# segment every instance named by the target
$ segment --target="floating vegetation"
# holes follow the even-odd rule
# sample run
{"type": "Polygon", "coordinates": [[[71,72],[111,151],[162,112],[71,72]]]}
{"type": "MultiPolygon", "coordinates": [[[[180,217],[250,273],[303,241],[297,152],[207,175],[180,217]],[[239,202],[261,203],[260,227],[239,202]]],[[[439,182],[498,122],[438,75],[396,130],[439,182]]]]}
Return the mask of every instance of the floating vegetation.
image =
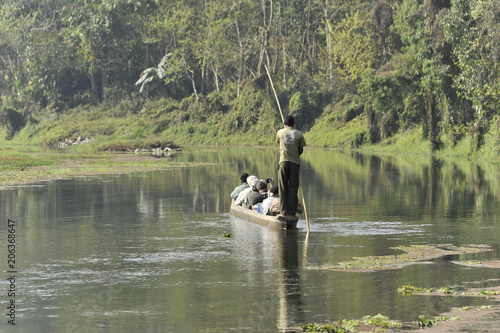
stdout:
{"type": "Polygon", "coordinates": [[[380,314],[375,315],[377,316],[367,316],[363,317],[364,321],[365,324],[369,325],[373,325],[384,328],[390,328],[401,327],[402,325],[401,323],[394,321],[391,320],[387,317],[380,314]]]}
{"type": "Polygon", "coordinates": [[[453,321],[460,319],[460,317],[455,316],[451,317],[443,316],[437,316],[432,320],[425,318],[425,315],[421,315],[416,318],[419,328],[423,328],[430,327],[434,325],[438,325],[438,322],[453,321]]]}
{"type": "Polygon", "coordinates": [[[335,323],[327,324],[323,324],[313,323],[305,325],[301,325],[304,332],[320,332],[333,333],[356,332],[355,329],[359,324],[359,321],[350,321],[349,328],[344,324],[339,322],[335,323]]]}
{"type": "Polygon", "coordinates": [[[437,290],[438,295],[439,294],[449,295],[452,294],[457,294],[458,292],[449,287],[442,287],[437,290]]]}
{"type": "Polygon", "coordinates": [[[402,323],[391,320],[387,317],[381,314],[378,314],[374,316],[366,316],[361,320],[349,320],[343,319],[327,324],[323,324],[313,323],[301,326],[304,332],[319,332],[336,333],[353,332],[379,331],[390,328],[397,328],[402,327],[402,323]]]}
{"type": "Polygon", "coordinates": [[[404,253],[382,256],[354,257],[352,261],[341,262],[333,266],[317,267],[313,269],[318,269],[338,271],[361,272],[368,272],[380,270],[390,270],[399,269],[405,266],[418,263],[422,264],[429,260],[438,258],[449,255],[455,255],[477,253],[492,251],[491,247],[484,245],[471,245],[459,247],[449,244],[435,246],[431,245],[422,245],[402,246],[394,247],[393,249],[402,251],[404,253]]]}
{"type": "Polygon", "coordinates": [[[419,328],[431,327],[432,326],[436,323],[436,321],[430,320],[425,318],[425,315],[421,315],[417,317],[417,320],[419,328]]]}
{"type": "Polygon", "coordinates": [[[498,295],[500,291],[487,289],[479,290],[475,290],[461,291],[448,287],[442,287],[438,289],[429,288],[429,289],[407,285],[399,288],[396,290],[400,293],[407,296],[415,294],[420,295],[433,295],[456,296],[487,296],[498,295]]]}
{"type": "MultiPolygon", "coordinates": [[[[435,322],[442,321],[454,321],[460,319],[460,317],[454,316],[450,317],[444,316],[436,316],[434,320],[435,322]]],[[[490,307],[491,309],[491,306],[490,307]]]]}
{"type": "Polygon", "coordinates": [[[428,293],[432,292],[432,289],[426,289],[419,287],[412,286],[410,285],[405,285],[407,286],[403,286],[397,289],[398,292],[403,294],[406,295],[426,293],[428,293]]]}

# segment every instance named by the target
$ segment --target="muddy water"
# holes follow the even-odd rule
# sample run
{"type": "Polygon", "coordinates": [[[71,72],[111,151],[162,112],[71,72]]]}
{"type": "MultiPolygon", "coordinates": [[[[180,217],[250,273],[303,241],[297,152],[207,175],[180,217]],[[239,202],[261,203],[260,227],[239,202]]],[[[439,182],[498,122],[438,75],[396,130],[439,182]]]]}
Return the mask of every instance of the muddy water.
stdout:
{"type": "Polygon", "coordinates": [[[356,318],[381,313],[394,319],[412,320],[419,315],[433,316],[456,306],[489,304],[487,300],[473,298],[405,297],[397,293],[397,288],[409,284],[426,288],[447,286],[458,288],[499,285],[500,270],[462,266],[451,261],[498,259],[500,238],[499,168],[417,156],[372,156],[311,149],[304,154],[301,176],[312,232],[307,236],[304,215],[299,222],[298,230],[285,232],[266,229],[229,216],[229,194],[238,183],[238,175],[245,170],[262,178],[276,176],[277,151],[265,149],[220,149],[201,152],[186,152],[175,157],[179,161],[201,162],[210,164],[154,172],[80,178],[39,183],[32,186],[3,188],[0,192],[0,253],[3,257],[0,301],[5,312],[0,323],[0,332],[274,332],[303,323],[356,318]],[[489,244],[494,251],[480,254],[447,257],[393,271],[354,273],[315,270],[310,267],[350,260],[354,257],[395,254],[394,246],[413,244],[489,244]],[[8,219],[15,221],[15,268],[7,267],[8,219]],[[15,327],[9,324],[8,305],[15,300],[15,327]],[[9,278],[14,273],[15,296],[8,296],[9,278]],[[231,239],[221,236],[231,232],[231,239]]]}

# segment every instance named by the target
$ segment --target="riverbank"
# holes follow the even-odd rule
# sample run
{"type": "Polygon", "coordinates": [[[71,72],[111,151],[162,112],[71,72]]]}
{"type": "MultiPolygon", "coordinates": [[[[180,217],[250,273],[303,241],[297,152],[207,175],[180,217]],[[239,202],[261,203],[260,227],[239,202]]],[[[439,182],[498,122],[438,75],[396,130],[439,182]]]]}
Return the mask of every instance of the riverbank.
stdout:
{"type": "Polygon", "coordinates": [[[117,174],[139,172],[143,172],[196,165],[196,163],[182,163],[176,162],[169,156],[156,157],[150,152],[128,153],[86,153],[47,151],[32,153],[9,150],[0,150],[0,157],[0,186],[10,186],[58,179],[91,176],[102,174],[117,174]]]}
{"type": "MultiPolygon", "coordinates": [[[[12,133],[6,126],[0,126],[0,146],[27,144],[55,147],[68,147],[75,151],[91,152],[96,151],[122,150],[132,148],[154,148],[167,145],[184,147],[201,146],[274,146],[275,132],[283,126],[278,115],[270,104],[257,108],[249,115],[245,102],[240,109],[224,112],[219,110],[217,105],[207,104],[210,100],[195,102],[188,100],[184,103],[177,104],[169,100],[159,100],[140,103],[125,100],[117,104],[105,103],[95,106],[82,106],[59,113],[49,109],[43,111],[28,119],[23,127],[12,133]]],[[[432,152],[430,141],[422,124],[415,124],[375,140],[370,140],[368,120],[365,113],[361,112],[346,118],[339,115],[347,110],[340,108],[323,114],[310,123],[298,123],[297,128],[303,132],[309,149],[322,148],[375,153],[414,154],[431,156],[460,158],[466,160],[500,163],[500,126],[493,126],[478,139],[472,134],[464,130],[458,134],[452,131],[441,131],[436,144],[436,150],[432,152]]],[[[254,95],[256,102],[264,97],[254,95]]]]}

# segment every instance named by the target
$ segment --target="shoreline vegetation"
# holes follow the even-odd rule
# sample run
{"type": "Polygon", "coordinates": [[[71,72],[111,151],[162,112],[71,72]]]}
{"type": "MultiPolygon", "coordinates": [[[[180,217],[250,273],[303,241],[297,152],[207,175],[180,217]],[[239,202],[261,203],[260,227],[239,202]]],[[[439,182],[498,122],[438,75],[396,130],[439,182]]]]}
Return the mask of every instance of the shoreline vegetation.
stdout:
{"type": "MultiPolygon", "coordinates": [[[[0,121],[0,148],[28,145],[65,149],[72,153],[123,152],[148,149],[206,146],[273,146],[276,133],[282,126],[277,110],[269,101],[264,102],[249,114],[245,114],[245,110],[236,109],[225,112],[215,112],[209,103],[214,103],[211,96],[204,99],[176,102],[167,98],[156,100],[147,100],[140,103],[126,100],[115,103],[106,102],[93,106],[82,106],[60,112],[47,108],[23,121],[23,127],[16,127],[11,124],[0,121]]],[[[298,124],[297,128],[303,132],[309,149],[329,149],[367,153],[378,153],[422,155],[444,158],[455,158],[475,162],[500,163],[500,126],[492,124],[490,128],[481,138],[481,144],[477,145],[475,135],[464,132],[458,139],[453,133],[442,132],[439,136],[439,149],[431,149],[432,142],[426,135],[425,124],[415,124],[403,130],[397,131],[375,143],[367,141],[366,133],[369,129],[369,119],[364,112],[346,120],[341,114],[349,110],[339,109],[330,113],[326,112],[309,124],[298,124]]],[[[269,99],[266,93],[262,91],[253,99],[269,99]]],[[[241,101],[247,105],[251,101],[241,101]]],[[[243,96],[239,99],[251,98],[243,96]]]]}
{"type": "Polygon", "coordinates": [[[46,151],[33,153],[0,149],[0,189],[10,186],[16,186],[30,184],[43,181],[49,181],[59,179],[95,176],[101,174],[118,174],[149,171],[173,168],[195,166],[201,163],[174,162],[169,156],[154,157],[151,152],[125,153],[83,153],[66,152],[66,153],[46,151]]]}

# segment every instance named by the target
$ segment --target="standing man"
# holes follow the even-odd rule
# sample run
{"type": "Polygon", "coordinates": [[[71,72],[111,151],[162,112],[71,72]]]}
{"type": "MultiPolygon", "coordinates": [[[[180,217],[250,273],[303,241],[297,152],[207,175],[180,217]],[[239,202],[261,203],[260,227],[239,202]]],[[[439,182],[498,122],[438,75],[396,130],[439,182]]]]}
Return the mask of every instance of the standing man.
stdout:
{"type": "Polygon", "coordinates": [[[295,122],[293,116],[289,115],[284,118],[284,123],[285,127],[277,132],[277,137],[276,141],[280,146],[280,156],[278,170],[278,182],[280,202],[280,212],[283,217],[293,217],[296,215],[298,200],[300,161],[300,156],[303,152],[303,149],[306,144],[302,133],[294,128],[295,122]]]}

